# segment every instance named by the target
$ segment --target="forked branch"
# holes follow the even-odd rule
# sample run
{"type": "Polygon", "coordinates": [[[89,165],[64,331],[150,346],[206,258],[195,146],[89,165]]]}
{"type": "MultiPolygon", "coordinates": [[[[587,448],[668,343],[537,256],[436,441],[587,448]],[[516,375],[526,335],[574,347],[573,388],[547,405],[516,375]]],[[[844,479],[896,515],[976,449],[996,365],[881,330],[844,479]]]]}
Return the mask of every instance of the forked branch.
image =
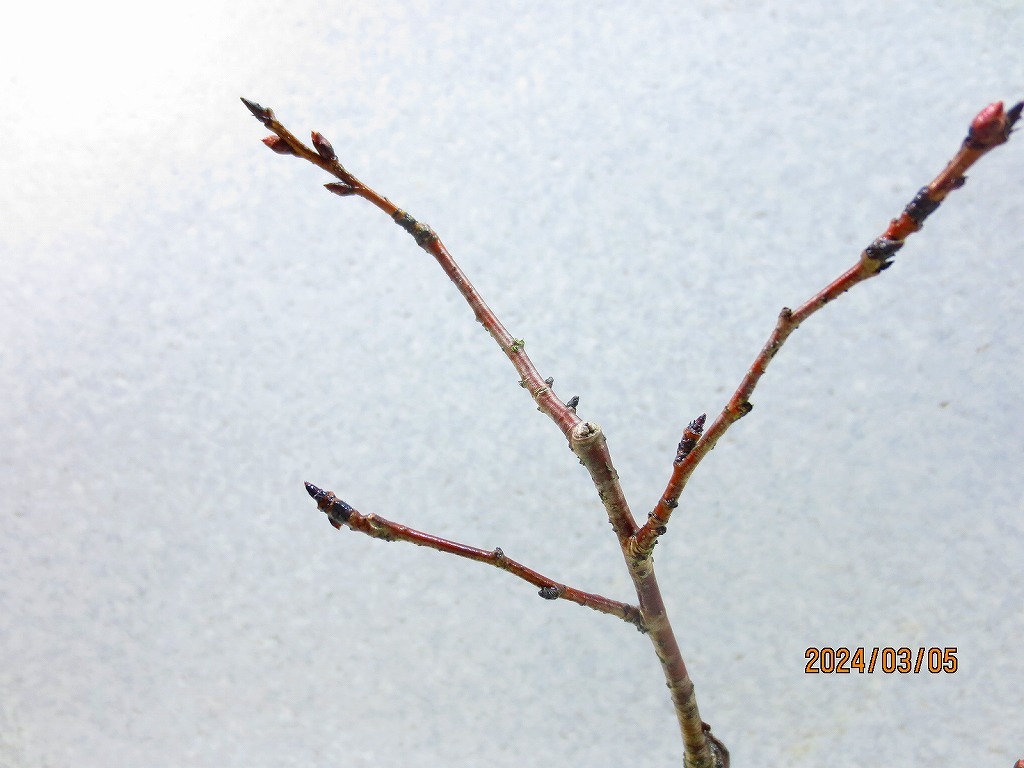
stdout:
{"type": "MultiPolygon", "coordinates": [[[[728,753],[700,717],[691,681],[674,636],[652,567],[647,562],[642,570],[628,553],[639,528],[627,505],[603,434],[597,426],[584,422],[576,415],[577,398],[564,403],[554,395],[551,379],[543,379],[524,350],[525,342],[512,336],[491,311],[434,231],[371,189],[343,167],[330,143],[318,132],[312,132],[313,148],[307,147],[277,120],[272,110],[247,99],[241,99],[251,113],[275,134],[264,139],[264,143],[276,153],[301,157],[334,175],[340,182],[325,185],[329,191],[344,197],[359,196],[376,205],[413,236],[419,246],[433,255],[520,375],[520,384],[529,390],[541,411],[554,421],[590,474],[616,534],[640,602],[641,625],[649,634],[670,690],[686,753],[686,765],[690,768],[727,768],[728,753]]],[[[425,545],[428,539],[436,548],[476,559],[496,559],[486,550],[478,550],[442,540],[371,516],[361,516],[345,504],[349,516],[343,524],[362,526],[363,533],[381,532],[380,538],[401,538],[425,545]]],[[[306,486],[311,494],[325,494],[317,503],[323,509],[327,494],[314,486],[306,486]]]]}
{"type": "Polygon", "coordinates": [[[312,149],[301,142],[277,120],[272,110],[242,98],[250,112],[274,133],[263,142],[277,153],[301,157],[335,176],[339,181],[324,186],[336,195],[361,197],[385,212],[437,261],[518,372],[521,385],[530,392],[539,409],[556,424],[589,473],[617,537],[640,603],[637,607],[568,587],[506,557],[500,549],[483,550],[431,535],[373,515],[362,514],[329,492],[307,483],[307,491],[336,528],[346,527],[383,540],[402,540],[501,568],[539,588],[541,597],[568,600],[617,617],[648,633],[662,667],[684,742],[686,768],[729,768],[729,752],[700,719],[693,686],[669,620],[654,571],[652,553],[692,472],[732,424],[751,410],[750,396],[782,344],[803,321],[855,285],[885,270],[908,236],[916,231],[951,191],[963,185],[965,171],[984,154],[1007,140],[1023,109],[1020,103],[1004,113],[1002,102],[988,106],[976,117],[957,155],[931,183],[922,189],[897,219],[863,251],[857,263],[797,309],[783,308],[772,334],[723,410],[705,431],[705,414],[689,423],[677,448],[673,472],[662,497],[642,527],[636,523],[619,483],[604,434],[597,425],[581,420],[576,413],[577,397],[564,404],[553,392],[551,378],[543,379],[524,350],[525,342],[512,336],[492,312],[433,230],[371,189],[343,167],[330,143],[320,133],[312,132],[312,149]]]}

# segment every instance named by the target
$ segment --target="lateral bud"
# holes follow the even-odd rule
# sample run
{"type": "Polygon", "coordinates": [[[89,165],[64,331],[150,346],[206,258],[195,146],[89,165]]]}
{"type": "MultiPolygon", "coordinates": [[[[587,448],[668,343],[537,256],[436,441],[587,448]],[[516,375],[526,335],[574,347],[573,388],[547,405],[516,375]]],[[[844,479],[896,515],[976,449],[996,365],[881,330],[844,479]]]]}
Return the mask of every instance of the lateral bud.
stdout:
{"type": "Polygon", "coordinates": [[[276,135],[266,136],[262,141],[265,145],[277,154],[286,155],[297,155],[292,147],[280,137],[276,135]]]}
{"type": "Polygon", "coordinates": [[[706,420],[706,412],[690,422],[684,431],[682,438],[677,447],[677,453],[673,463],[677,465],[682,463],[690,453],[696,445],[702,434],[706,420]]]}
{"type": "Polygon", "coordinates": [[[342,197],[349,196],[356,194],[356,188],[346,184],[335,182],[327,183],[324,186],[327,190],[342,197]]]}
{"type": "Polygon", "coordinates": [[[867,259],[882,263],[880,269],[883,269],[891,264],[891,259],[904,245],[904,240],[894,240],[883,237],[876,238],[864,251],[863,256],[867,259]]]}
{"type": "Polygon", "coordinates": [[[322,158],[329,162],[337,161],[337,155],[332,145],[323,135],[314,130],[311,134],[312,144],[322,158]]]}

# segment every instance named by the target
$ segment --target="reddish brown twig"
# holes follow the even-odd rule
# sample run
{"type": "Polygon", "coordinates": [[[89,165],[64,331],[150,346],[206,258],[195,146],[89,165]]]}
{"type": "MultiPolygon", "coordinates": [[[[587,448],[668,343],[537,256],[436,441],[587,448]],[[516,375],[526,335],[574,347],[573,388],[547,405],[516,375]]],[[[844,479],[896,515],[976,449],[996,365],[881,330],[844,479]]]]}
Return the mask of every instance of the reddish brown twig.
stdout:
{"type": "Polygon", "coordinates": [[[372,514],[363,514],[335,496],[333,492],[323,490],[308,482],[304,484],[309,494],[317,503],[318,508],[325,513],[333,526],[338,529],[345,527],[372,537],[388,541],[403,541],[490,565],[513,575],[539,588],[538,595],[547,600],[563,599],[591,609],[617,617],[645,632],[640,609],[635,606],[573,588],[543,575],[506,556],[500,548],[487,550],[469,546],[410,528],[372,514]]]}
{"type": "Polygon", "coordinates": [[[892,264],[891,259],[903,245],[906,238],[921,228],[925,219],[936,210],[950,192],[963,186],[967,169],[990,150],[1007,141],[1015,123],[1019,120],[1024,102],[1018,103],[1005,113],[1002,101],[984,108],[972,122],[968,134],[955,156],[930,184],[922,188],[899,216],[891,221],[887,229],[862,252],[857,263],[795,310],[783,308],[772,333],[734,393],[719,415],[683,459],[675,463],[671,476],[661,497],[635,538],[632,553],[637,560],[649,559],[658,539],[664,532],[685,485],[699,463],[715,446],[731,425],[751,411],[750,397],[771,361],[788,338],[805,320],[857,284],[875,276],[892,264]]]}
{"type": "Polygon", "coordinates": [[[528,389],[541,411],[552,419],[568,440],[572,428],[581,421],[576,413],[555,395],[549,383],[541,376],[525,351],[525,342],[512,336],[491,310],[433,230],[363,183],[343,167],[329,141],[316,131],[312,133],[313,149],[309,148],[276,119],[273,110],[242,97],[244,104],[256,118],[276,135],[263,140],[272,149],[282,154],[290,154],[303,158],[338,178],[340,183],[325,184],[327,190],[342,196],[357,196],[367,200],[386,213],[400,226],[411,234],[418,245],[434,257],[470,306],[478,320],[494,339],[518,372],[521,384],[528,389]]]}

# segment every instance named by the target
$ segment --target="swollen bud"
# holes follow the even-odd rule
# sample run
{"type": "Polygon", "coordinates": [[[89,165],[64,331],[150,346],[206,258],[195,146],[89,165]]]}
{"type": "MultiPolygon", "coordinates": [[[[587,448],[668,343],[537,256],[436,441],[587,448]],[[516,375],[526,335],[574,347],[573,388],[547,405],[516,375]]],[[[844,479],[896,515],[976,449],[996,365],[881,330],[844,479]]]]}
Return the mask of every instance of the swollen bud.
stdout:
{"type": "Polygon", "coordinates": [[[331,162],[336,160],[337,156],[333,147],[329,141],[319,132],[313,131],[311,135],[313,146],[324,160],[331,162]]]}
{"type": "Polygon", "coordinates": [[[985,147],[1004,142],[1008,136],[1009,128],[1007,117],[1004,111],[1004,102],[998,101],[985,107],[972,121],[968,134],[968,142],[979,148],[985,147]]]}
{"type": "Polygon", "coordinates": [[[262,140],[264,144],[276,153],[284,155],[294,155],[296,154],[292,147],[280,137],[275,135],[271,135],[262,140]]]}

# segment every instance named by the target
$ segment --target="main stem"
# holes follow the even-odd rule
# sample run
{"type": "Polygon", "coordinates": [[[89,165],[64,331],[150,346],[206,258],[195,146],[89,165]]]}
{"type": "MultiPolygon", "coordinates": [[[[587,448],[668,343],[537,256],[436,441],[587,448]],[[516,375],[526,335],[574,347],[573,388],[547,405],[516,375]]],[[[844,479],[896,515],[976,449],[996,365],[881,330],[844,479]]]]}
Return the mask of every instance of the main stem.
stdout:
{"type": "Polygon", "coordinates": [[[595,424],[583,421],[573,429],[570,442],[572,448],[589,472],[615,532],[637,595],[644,624],[661,665],[674,707],[685,749],[684,765],[688,768],[728,768],[728,754],[716,739],[709,738],[709,730],[701,720],[694,688],[672,628],[657,580],[651,558],[638,559],[632,556],[632,544],[638,528],[626,501],[614,467],[603,431],[595,424]]]}

